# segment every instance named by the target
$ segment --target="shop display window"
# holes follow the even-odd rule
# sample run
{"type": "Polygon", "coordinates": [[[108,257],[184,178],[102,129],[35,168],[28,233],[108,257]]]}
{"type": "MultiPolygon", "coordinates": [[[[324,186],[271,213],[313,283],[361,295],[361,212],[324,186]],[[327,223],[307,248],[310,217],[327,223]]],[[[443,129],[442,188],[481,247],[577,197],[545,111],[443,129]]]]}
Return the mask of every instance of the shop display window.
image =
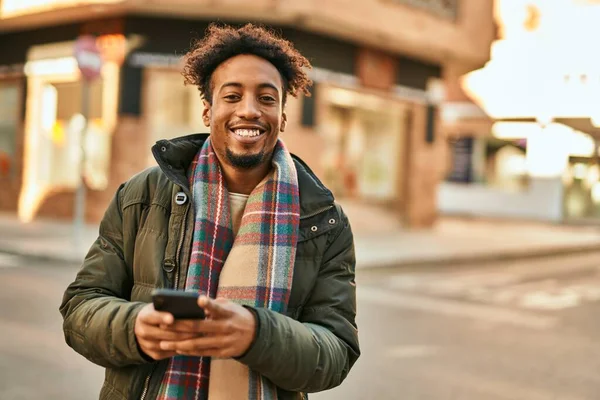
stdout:
{"type": "Polygon", "coordinates": [[[527,188],[529,180],[527,170],[527,141],[523,139],[513,139],[507,140],[490,137],[472,137],[466,136],[464,137],[450,139],[449,144],[450,151],[447,170],[446,181],[455,183],[472,184],[477,184],[495,188],[509,192],[520,192],[527,188]]]}
{"type": "MultiPolygon", "coordinates": [[[[202,122],[202,116],[203,106],[201,96],[196,86],[190,85],[184,85],[184,79],[179,70],[172,69],[148,68],[145,72],[145,89],[143,94],[144,102],[144,114],[150,130],[149,146],[162,139],[170,139],[196,132],[204,132],[208,130],[202,122]]],[[[155,165],[155,160],[150,153],[148,160],[148,165],[155,165]]]]}
{"type": "Polygon", "coordinates": [[[0,179],[14,178],[16,174],[15,160],[16,158],[16,145],[19,126],[19,108],[20,90],[18,82],[0,82],[0,179]]]}

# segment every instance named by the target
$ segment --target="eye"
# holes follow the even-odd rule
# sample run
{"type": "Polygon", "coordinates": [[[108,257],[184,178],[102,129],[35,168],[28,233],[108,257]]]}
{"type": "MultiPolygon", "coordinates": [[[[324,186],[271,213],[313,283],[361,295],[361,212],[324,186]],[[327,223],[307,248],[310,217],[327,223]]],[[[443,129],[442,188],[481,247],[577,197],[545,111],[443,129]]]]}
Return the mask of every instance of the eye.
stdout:
{"type": "Polygon", "coordinates": [[[276,101],[274,97],[270,95],[264,95],[260,97],[260,99],[261,101],[271,103],[276,101]]]}
{"type": "Polygon", "coordinates": [[[225,96],[224,95],[224,99],[228,100],[229,101],[235,101],[239,99],[240,97],[239,95],[235,94],[229,94],[225,96]]]}

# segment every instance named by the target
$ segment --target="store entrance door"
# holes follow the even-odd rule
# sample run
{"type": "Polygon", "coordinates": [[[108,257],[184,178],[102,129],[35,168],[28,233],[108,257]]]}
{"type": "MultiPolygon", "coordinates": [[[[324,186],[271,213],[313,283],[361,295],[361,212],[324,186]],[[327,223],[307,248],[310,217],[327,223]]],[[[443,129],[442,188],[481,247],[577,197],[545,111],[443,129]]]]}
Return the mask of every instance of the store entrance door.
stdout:
{"type": "Polygon", "coordinates": [[[104,190],[108,184],[112,131],[115,125],[118,88],[118,65],[108,62],[103,68],[102,76],[91,83],[89,90],[90,95],[87,127],[84,143],[81,140],[85,119],[81,113],[82,105],[82,85],[76,62],[72,56],[73,42],[36,46],[29,51],[32,58],[28,63],[27,71],[28,83],[26,115],[24,165],[23,182],[19,203],[19,215],[21,219],[27,221],[33,218],[44,201],[51,193],[64,190],[73,191],[80,183],[82,147],[86,153],[84,171],[86,186],[96,190],[104,190]]]}

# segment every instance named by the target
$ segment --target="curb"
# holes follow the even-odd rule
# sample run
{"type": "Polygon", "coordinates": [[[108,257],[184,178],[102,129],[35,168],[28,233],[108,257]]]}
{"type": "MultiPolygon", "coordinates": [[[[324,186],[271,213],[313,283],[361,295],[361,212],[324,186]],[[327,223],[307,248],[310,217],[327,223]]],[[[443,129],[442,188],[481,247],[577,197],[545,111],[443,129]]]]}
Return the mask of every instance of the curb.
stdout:
{"type": "Polygon", "coordinates": [[[80,264],[84,261],[85,255],[80,256],[80,257],[72,255],[73,256],[63,256],[48,254],[44,254],[27,252],[19,250],[15,250],[14,248],[0,246],[0,252],[8,255],[17,256],[27,259],[45,262],[59,263],[80,264]]]}
{"type": "MultiPolygon", "coordinates": [[[[384,260],[379,261],[375,260],[364,262],[357,261],[356,270],[362,270],[379,271],[419,267],[439,267],[453,265],[461,265],[465,266],[479,263],[502,262],[518,260],[537,259],[600,251],[600,243],[547,248],[541,248],[525,250],[511,250],[503,252],[469,255],[456,255],[444,257],[431,258],[384,260]]],[[[72,254],[68,255],[46,254],[16,250],[9,246],[0,246],[0,253],[17,256],[44,262],[77,264],[81,264],[85,258],[85,254],[78,256],[72,254]]]]}
{"type": "Polygon", "coordinates": [[[427,259],[428,258],[397,260],[399,261],[389,260],[362,262],[357,261],[357,270],[380,271],[419,267],[439,267],[453,265],[469,266],[474,264],[496,262],[505,262],[509,261],[539,259],[583,253],[588,253],[600,251],[600,243],[595,243],[560,247],[541,248],[526,250],[510,250],[503,252],[469,255],[457,255],[427,259]]]}

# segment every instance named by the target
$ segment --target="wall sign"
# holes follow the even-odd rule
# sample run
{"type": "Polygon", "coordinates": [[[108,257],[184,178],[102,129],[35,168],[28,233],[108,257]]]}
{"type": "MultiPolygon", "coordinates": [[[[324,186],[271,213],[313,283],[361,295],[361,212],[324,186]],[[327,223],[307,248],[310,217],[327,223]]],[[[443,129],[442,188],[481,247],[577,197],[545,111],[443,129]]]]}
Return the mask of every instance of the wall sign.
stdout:
{"type": "Polygon", "coordinates": [[[177,55],[169,54],[157,53],[139,52],[135,52],[129,57],[128,62],[130,66],[139,68],[146,67],[175,67],[180,65],[182,61],[182,57],[177,55]]]}
{"type": "Polygon", "coordinates": [[[89,35],[82,35],[76,41],[74,49],[74,55],[77,61],[79,68],[84,79],[91,81],[99,77],[101,74],[103,63],[102,56],[96,42],[96,37],[89,35]]]}

